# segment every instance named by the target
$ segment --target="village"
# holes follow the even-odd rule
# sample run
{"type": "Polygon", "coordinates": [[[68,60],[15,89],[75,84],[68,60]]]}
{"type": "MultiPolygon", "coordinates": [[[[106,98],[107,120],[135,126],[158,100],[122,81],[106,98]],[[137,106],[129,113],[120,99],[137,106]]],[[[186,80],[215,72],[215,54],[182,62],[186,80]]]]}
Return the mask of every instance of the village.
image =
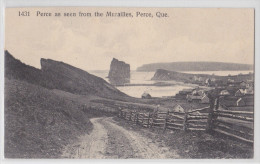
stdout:
{"type": "MultiPolygon", "coordinates": [[[[219,99],[220,108],[224,107],[227,110],[238,110],[243,107],[244,108],[246,107],[248,111],[253,111],[254,107],[254,83],[252,79],[247,77],[243,79],[239,78],[235,80],[231,78],[227,78],[224,80],[213,78],[197,77],[195,74],[191,82],[191,83],[196,84],[200,84],[196,87],[191,89],[184,89],[180,91],[174,96],[164,96],[163,99],[169,99],[173,100],[176,104],[174,105],[177,107],[181,106],[183,109],[183,111],[187,111],[192,110],[196,108],[202,107],[209,106],[210,102],[209,93],[214,93],[214,97],[219,99]]],[[[145,92],[141,97],[144,99],[151,99],[153,98],[150,94],[145,92]]]]}
{"type": "MultiPolygon", "coordinates": [[[[147,128],[160,128],[165,130],[198,131],[206,131],[210,134],[215,134],[244,142],[252,144],[254,136],[253,132],[254,98],[254,83],[251,79],[240,81],[229,80],[227,83],[220,85],[211,83],[209,87],[209,80],[208,78],[203,86],[199,86],[193,89],[185,89],[179,92],[176,96],[168,97],[164,97],[159,99],[160,104],[152,111],[144,111],[132,110],[132,111],[124,109],[119,112],[119,117],[133,122],[147,128]]],[[[154,98],[148,93],[144,93],[141,99],[158,100],[158,98],[154,98]]]]}

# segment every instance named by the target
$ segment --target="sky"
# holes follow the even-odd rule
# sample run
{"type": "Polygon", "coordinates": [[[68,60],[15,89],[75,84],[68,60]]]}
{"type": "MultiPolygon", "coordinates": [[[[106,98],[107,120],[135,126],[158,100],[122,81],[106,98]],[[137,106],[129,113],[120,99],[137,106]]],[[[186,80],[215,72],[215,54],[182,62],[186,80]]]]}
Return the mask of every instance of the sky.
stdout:
{"type": "Polygon", "coordinates": [[[81,7],[67,8],[61,7],[59,8],[7,8],[5,16],[5,49],[9,51],[12,55],[28,65],[40,68],[40,58],[46,58],[64,62],[85,70],[109,70],[111,59],[116,58],[130,64],[131,71],[144,64],[163,62],[194,61],[207,61],[226,62],[250,64],[254,64],[254,9],[209,8],[120,8],[93,8],[81,7]],[[92,17],[74,17],[36,16],[37,11],[43,12],[60,13],[69,13],[88,12],[92,13],[92,17]],[[93,13],[97,11],[105,13],[108,11],[117,12],[132,12],[133,18],[103,17],[93,17],[93,13]],[[151,13],[154,17],[135,17],[136,12],[151,13]],[[167,13],[168,17],[161,18],[156,17],[156,12],[167,13]],[[19,11],[29,11],[31,16],[19,16],[19,11]]]}

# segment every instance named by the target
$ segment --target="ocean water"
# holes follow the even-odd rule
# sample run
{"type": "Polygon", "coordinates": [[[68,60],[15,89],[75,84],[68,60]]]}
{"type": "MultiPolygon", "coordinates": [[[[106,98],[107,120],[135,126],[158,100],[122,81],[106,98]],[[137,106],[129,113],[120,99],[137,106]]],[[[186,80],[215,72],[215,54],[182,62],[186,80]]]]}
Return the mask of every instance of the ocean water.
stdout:
{"type": "Polygon", "coordinates": [[[174,96],[181,90],[185,89],[194,88],[194,85],[193,87],[191,86],[179,85],[176,85],[172,86],[165,86],[161,87],[155,86],[130,86],[118,87],[116,88],[123,92],[133,97],[141,98],[141,95],[145,92],[149,93],[152,97],[157,97],[170,96],[174,96]]]}
{"type": "MultiPolygon", "coordinates": [[[[116,88],[130,96],[140,98],[143,93],[145,92],[149,93],[152,97],[175,96],[180,90],[194,88],[198,85],[189,84],[185,84],[180,82],[172,81],[167,81],[167,83],[170,83],[174,85],[170,86],[119,86],[116,88]]],[[[154,72],[143,72],[131,71],[130,83],[133,84],[153,84],[159,81],[154,81],[150,79],[154,76],[154,72]]],[[[184,73],[201,74],[213,74],[223,76],[232,75],[236,75],[242,73],[242,74],[246,74],[254,71],[205,71],[201,72],[193,71],[189,71],[191,72],[186,72],[184,73]]],[[[109,82],[107,77],[109,71],[107,70],[103,70],[101,71],[87,71],[90,73],[94,75],[102,78],[109,82]]]]}
{"type": "Polygon", "coordinates": [[[212,75],[212,74],[220,76],[228,76],[229,74],[232,75],[237,75],[241,73],[242,74],[244,74],[253,73],[253,71],[248,70],[250,71],[196,71],[182,72],[184,73],[199,74],[207,74],[212,75]]]}

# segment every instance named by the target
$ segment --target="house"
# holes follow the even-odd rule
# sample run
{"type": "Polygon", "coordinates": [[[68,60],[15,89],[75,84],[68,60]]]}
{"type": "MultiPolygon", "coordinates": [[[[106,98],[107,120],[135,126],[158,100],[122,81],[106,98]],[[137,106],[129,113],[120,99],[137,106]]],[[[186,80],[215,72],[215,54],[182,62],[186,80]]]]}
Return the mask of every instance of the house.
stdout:
{"type": "Polygon", "coordinates": [[[245,95],[245,91],[242,89],[240,89],[236,91],[235,94],[236,97],[241,97],[245,95]]]}
{"type": "Polygon", "coordinates": [[[192,93],[192,89],[184,89],[180,91],[179,90],[179,94],[187,94],[185,95],[192,93]]]}
{"type": "Polygon", "coordinates": [[[180,91],[179,92],[179,93],[174,96],[177,98],[185,99],[187,95],[188,94],[192,93],[192,89],[184,89],[180,91]]]}
{"type": "Polygon", "coordinates": [[[203,112],[207,112],[208,110],[209,105],[207,104],[190,103],[185,103],[183,104],[177,104],[174,106],[173,107],[170,111],[176,112],[183,113],[196,110],[198,109],[202,109],[205,111],[203,112]],[[203,109],[204,107],[206,109],[203,109]]]}
{"type": "Polygon", "coordinates": [[[191,102],[196,103],[200,103],[201,102],[201,98],[203,97],[199,96],[192,96],[191,102]]]}
{"type": "Polygon", "coordinates": [[[234,80],[232,79],[228,79],[229,84],[233,84],[234,82],[234,80]]]}
{"type": "Polygon", "coordinates": [[[253,87],[250,87],[244,90],[246,96],[247,95],[253,95],[254,94],[254,90],[253,87]]]}
{"type": "Polygon", "coordinates": [[[207,85],[210,85],[211,81],[208,77],[205,81],[206,86],[207,85]]]}
{"type": "Polygon", "coordinates": [[[174,106],[173,109],[174,112],[179,112],[184,113],[185,111],[185,109],[180,105],[178,104],[174,106]]]}
{"type": "Polygon", "coordinates": [[[206,93],[205,92],[203,89],[197,88],[192,91],[192,95],[197,96],[202,96],[206,93]]]}
{"type": "Polygon", "coordinates": [[[219,100],[220,107],[221,106],[226,108],[227,107],[245,106],[246,104],[243,98],[239,98],[232,96],[228,97],[221,97],[219,100]]]}
{"type": "Polygon", "coordinates": [[[201,103],[205,103],[205,104],[209,103],[209,99],[207,95],[205,93],[202,95],[197,95],[199,94],[193,95],[187,95],[186,99],[187,99],[188,102],[201,103]]]}
{"type": "Polygon", "coordinates": [[[187,99],[188,102],[200,102],[200,101],[202,97],[203,96],[197,95],[187,95],[186,99],[187,99]]]}
{"type": "Polygon", "coordinates": [[[209,78],[205,80],[205,85],[209,87],[215,86],[215,78],[209,79],[211,78],[209,78]]]}
{"type": "Polygon", "coordinates": [[[210,102],[209,98],[205,93],[204,95],[201,99],[200,103],[207,104],[210,102]]]}
{"type": "Polygon", "coordinates": [[[200,79],[196,76],[193,76],[193,81],[198,81],[200,79]]]}
{"type": "Polygon", "coordinates": [[[239,84],[240,87],[245,88],[248,86],[249,86],[245,81],[241,81],[239,84]]]}
{"type": "Polygon", "coordinates": [[[222,96],[230,95],[230,94],[227,90],[223,90],[218,94],[222,96]]]}
{"type": "Polygon", "coordinates": [[[254,81],[248,80],[247,83],[246,87],[248,88],[252,87],[253,89],[254,85],[254,81]]]}
{"type": "Polygon", "coordinates": [[[143,99],[151,99],[152,98],[150,94],[148,93],[143,93],[142,96],[143,99]]]}
{"type": "Polygon", "coordinates": [[[216,78],[211,78],[211,81],[214,82],[216,81],[216,78]]]}

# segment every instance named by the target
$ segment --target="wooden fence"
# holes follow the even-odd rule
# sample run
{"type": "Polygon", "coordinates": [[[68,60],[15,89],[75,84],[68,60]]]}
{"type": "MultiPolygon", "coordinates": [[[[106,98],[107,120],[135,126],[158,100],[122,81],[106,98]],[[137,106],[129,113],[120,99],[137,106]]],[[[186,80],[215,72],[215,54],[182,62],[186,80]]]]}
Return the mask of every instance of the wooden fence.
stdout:
{"type": "Polygon", "coordinates": [[[254,113],[250,111],[241,111],[221,110],[214,110],[213,113],[213,123],[212,130],[218,133],[234,138],[250,143],[253,143],[254,139],[254,118],[253,120],[254,113]]]}
{"type": "Polygon", "coordinates": [[[97,104],[93,103],[90,105],[82,105],[81,108],[84,112],[96,115],[113,115],[117,114],[118,111],[114,108],[108,107],[101,104],[97,104]]]}
{"type": "Polygon", "coordinates": [[[200,112],[206,110],[203,110],[210,107],[205,108],[199,109],[188,112],[180,112],[168,111],[166,112],[160,111],[153,113],[151,112],[149,113],[125,110],[119,110],[118,117],[134,122],[134,124],[142,126],[148,128],[161,128],[164,130],[168,129],[171,130],[197,131],[202,131],[211,130],[220,134],[235,138],[244,141],[248,143],[253,143],[254,137],[254,132],[253,117],[254,113],[250,111],[242,111],[220,110],[215,109],[210,112],[200,112]]]}
{"type": "Polygon", "coordinates": [[[120,110],[118,114],[118,117],[134,122],[134,124],[149,128],[161,128],[165,130],[167,129],[174,130],[206,130],[207,125],[208,113],[202,113],[196,110],[194,111],[184,113],[184,112],[165,111],[151,112],[149,113],[125,110],[120,110]]]}

